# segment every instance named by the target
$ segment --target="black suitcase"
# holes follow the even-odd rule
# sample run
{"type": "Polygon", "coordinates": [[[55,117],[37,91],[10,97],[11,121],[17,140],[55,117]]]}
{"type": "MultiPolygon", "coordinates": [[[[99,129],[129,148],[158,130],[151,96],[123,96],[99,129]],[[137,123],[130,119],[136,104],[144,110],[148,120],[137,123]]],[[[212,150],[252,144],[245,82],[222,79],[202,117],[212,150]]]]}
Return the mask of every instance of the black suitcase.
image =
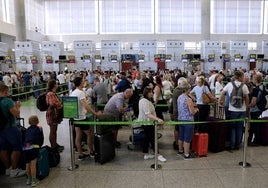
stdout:
{"type": "MultiPolygon", "coordinates": [[[[260,139],[260,145],[262,145],[267,146],[268,144],[268,123],[266,122],[262,122],[264,123],[259,123],[258,126],[260,126],[260,129],[259,133],[260,131],[260,136],[259,141],[260,139]]],[[[264,120],[268,120],[268,117],[263,117],[265,118],[261,118],[264,120]]]]}
{"type": "Polygon", "coordinates": [[[222,119],[211,117],[209,117],[208,120],[209,122],[207,126],[208,126],[209,142],[208,147],[209,151],[214,152],[219,152],[224,151],[226,147],[226,143],[228,139],[229,127],[227,123],[225,122],[216,122],[221,120],[223,120],[222,119]]]}
{"type": "MultiPolygon", "coordinates": [[[[109,125],[103,125],[97,124],[96,127],[95,133],[101,135],[112,131],[113,130],[113,126],[109,125]]],[[[112,122],[116,121],[115,117],[109,114],[103,114],[99,116],[98,115],[97,120],[99,122],[112,122]]]]}
{"type": "Polygon", "coordinates": [[[95,162],[97,162],[101,164],[103,164],[111,160],[115,157],[115,145],[114,136],[113,132],[107,132],[109,133],[101,134],[95,134],[94,139],[95,157],[95,162]]]}

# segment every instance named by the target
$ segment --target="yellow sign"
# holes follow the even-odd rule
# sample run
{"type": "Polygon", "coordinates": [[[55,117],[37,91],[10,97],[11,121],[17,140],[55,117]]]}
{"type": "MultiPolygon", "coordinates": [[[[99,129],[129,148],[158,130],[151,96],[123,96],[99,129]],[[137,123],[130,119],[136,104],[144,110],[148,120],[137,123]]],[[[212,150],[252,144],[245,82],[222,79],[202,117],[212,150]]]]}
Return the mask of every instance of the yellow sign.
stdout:
{"type": "Polygon", "coordinates": [[[5,56],[5,60],[11,60],[11,56],[5,56]]]}
{"type": "Polygon", "coordinates": [[[257,58],[256,57],[256,54],[250,54],[250,58],[253,59],[257,58]]]}
{"type": "Polygon", "coordinates": [[[188,59],[188,54],[182,54],[181,57],[183,59],[188,59]]]}
{"type": "Polygon", "coordinates": [[[46,60],[52,60],[52,56],[46,56],[46,60]]]}
{"type": "Polygon", "coordinates": [[[30,59],[33,60],[37,60],[37,57],[35,56],[31,56],[30,59]]]}
{"type": "Polygon", "coordinates": [[[240,54],[236,54],[235,53],[234,58],[239,59],[241,59],[241,55],[240,54]]]}
{"type": "Polygon", "coordinates": [[[208,57],[210,59],[215,59],[215,54],[209,54],[208,57]]]}
{"type": "Polygon", "coordinates": [[[154,58],[160,58],[160,54],[156,54],[155,53],[154,58]]]}
{"type": "Polygon", "coordinates": [[[75,56],[74,55],[70,55],[69,54],[68,59],[71,60],[75,59],[75,56]]]}
{"type": "Polygon", "coordinates": [[[170,54],[166,54],[166,59],[171,59],[172,57],[172,55],[170,54]]]}
{"type": "Polygon", "coordinates": [[[26,56],[20,56],[20,60],[22,61],[26,61],[27,60],[26,56]]]}
{"type": "Polygon", "coordinates": [[[144,59],[145,57],[145,55],[143,54],[139,54],[138,57],[138,59],[144,59]]]}
{"type": "Polygon", "coordinates": [[[111,59],[116,60],[117,60],[117,55],[111,55],[111,59]]]}
{"type": "Polygon", "coordinates": [[[101,59],[101,55],[94,55],[94,58],[97,59],[101,59]]]}
{"type": "Polygon", "coordinates": [[[83,58],[86,59],[90,59],[90,55],[84,55],[83,58]]]}

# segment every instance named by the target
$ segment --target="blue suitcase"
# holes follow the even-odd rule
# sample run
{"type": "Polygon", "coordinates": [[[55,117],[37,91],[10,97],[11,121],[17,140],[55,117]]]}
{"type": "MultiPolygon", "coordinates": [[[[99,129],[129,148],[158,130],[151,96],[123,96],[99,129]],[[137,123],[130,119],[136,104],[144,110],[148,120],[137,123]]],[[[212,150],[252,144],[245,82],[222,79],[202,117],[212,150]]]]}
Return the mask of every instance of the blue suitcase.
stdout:
{"type": "Polygon", "coordinates": [[[43,148],[40,148],[39,153],[39,157],[37,161],[37,171],[36,175],[39,180],[41,180],[48,176],[50,171],[50,169],[48,157],[48,152],[46,148],[45,147],[41,147],[43,148]]]}

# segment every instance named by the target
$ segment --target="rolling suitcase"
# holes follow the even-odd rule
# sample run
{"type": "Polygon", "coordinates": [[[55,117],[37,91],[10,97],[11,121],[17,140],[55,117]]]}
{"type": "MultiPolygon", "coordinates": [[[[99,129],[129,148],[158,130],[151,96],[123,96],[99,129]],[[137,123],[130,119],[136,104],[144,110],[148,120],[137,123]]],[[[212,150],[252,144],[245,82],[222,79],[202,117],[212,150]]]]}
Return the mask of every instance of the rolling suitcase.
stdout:
{"type": "MultiPolygon", "coordinates": [[[[259,125],[260,127],[260,132],[259,130],[260,134],[260,138],[259,139],[260,145],[264,145],[264,146],[268,145],[268,123],[266,122],[262,122],[264,123],[259,123],[258,127],[259,125]]],[[[264,117],[263,120],[268,120],[268,117],[264,117]]]]}
{"type": "Polygon", "coordinates": [[[39,157],[37,161],[37,171],[36,175],[39,180],[41,180],[48,176],[49,174],[50,168],[49,166],[48,153],[47,149],[45,147],[41,147],[43,148],[40,148],[39,153],[39,157]]]}
{"type": "Polygon", "coordinates": [[[95,162],[100,162],[98,163],[103,164],[111,160],[115,157],[115,145],[114,136],[113,132],[108,132],[104,134],[95,134],[94,139],[95,157],[95,162]]]}
{"type": "MultiPolygon", "coordinates": [[[[95,129],[95,133],[100,135],[103,134],[110,132],[112,132],[113,128],[113,126],[109,125],[96,125],[95,129]]],[[[113,115],[107,114],[103,114],[100,116],[98,116],[96,121],[103,122],[112,122],[116,121],[115,117],[113,115]]]]}
{"type": "Polygon", "coordinates": [[[223,122],[216,122],[223,119],[213,117],[209,117],[208,120],[209,122],[207,126],[208,126],[209,141],[208,146],[209,151],[216,152],[220,152],[225,150],[229,131],[229,127],[227,123],[223,122]]]}
{"type": "Polygon", "coordinates": [[[207,156],[208,148],[208,134],[206,133],[196,133],[193,135],[192,142],[192,149],[196,154],[198,157],[203,156],[207,156]]]}

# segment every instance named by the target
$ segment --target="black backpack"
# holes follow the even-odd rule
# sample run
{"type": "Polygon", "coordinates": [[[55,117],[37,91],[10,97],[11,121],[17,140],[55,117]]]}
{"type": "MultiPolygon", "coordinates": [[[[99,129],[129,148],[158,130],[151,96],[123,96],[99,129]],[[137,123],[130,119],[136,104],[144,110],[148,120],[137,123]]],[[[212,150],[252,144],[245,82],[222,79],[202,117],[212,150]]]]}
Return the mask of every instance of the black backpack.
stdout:
{"type": "Polygon", "coordinates": [[[4,98],[1,97],[0,100],[0,121],[1,119],[0,124],[0,131],[2,131],[6,126],[8,122],[8,118],[4,115],[2,108],[1,102],[4,98]]]}
{"type": "Polygon", "coordinates": [[[48,152],[48,156],[49,164],[50,167],[56,167],[60,162],[60,155],[58,151],[56,150],[58,149],[54,149],[48,146],[44,146],[44,148],[46,148],[48,152]]]}
{"type": "Polygon", "coordinates": [[[264,111],[268,109],[268,92],[267,92],[265,87],[264,85],[260,85],[258,89],[259,89],[258,96],[257,95],[257,100],[256,104],[258,108],[260,111],[264,111]]]}
{"type": "Polygon", "coordinates": [[[42,93],[44,94],[40,94],[37,99],[36,102],[36,107],[41,111],[46,111],[48,109],[48,105],[46,101],[46,93],[42,93]]]}

